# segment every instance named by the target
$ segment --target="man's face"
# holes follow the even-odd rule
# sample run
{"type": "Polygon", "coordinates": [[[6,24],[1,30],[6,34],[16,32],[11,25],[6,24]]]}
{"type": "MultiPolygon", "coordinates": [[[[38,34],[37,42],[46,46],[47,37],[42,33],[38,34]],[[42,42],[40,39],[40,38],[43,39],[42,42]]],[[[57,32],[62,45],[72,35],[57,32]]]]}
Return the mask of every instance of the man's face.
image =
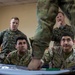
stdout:
{"type": "Polygon", "coordinates": [[[69,36],[63,36],[60,42],[61,46],[62,47],[64,52],[70,52],[72,50],[73,42],[72,38],[69,36]]]}
{"type": "Polygon", "coordinates": [[[18,27],[19,23],[19,21],[14,19],[11,19],[10,24],[10,28],[12,31],[16,31],[18,27]]]}
{"type": "Polygon", "coordinates": [[[18,40],[16,46],[16,48],[19,52],[24,53],[26,50],[27,52],[27,46],[28,48],[26,40],[18,40]]]}
{"type": "Polygon", "coordinates": [[[62,13],[58,13],[58,15],[56,17],[56,22],[60,22],[62,25],[63,21],[64,23],[65,17],[62,13]]]}

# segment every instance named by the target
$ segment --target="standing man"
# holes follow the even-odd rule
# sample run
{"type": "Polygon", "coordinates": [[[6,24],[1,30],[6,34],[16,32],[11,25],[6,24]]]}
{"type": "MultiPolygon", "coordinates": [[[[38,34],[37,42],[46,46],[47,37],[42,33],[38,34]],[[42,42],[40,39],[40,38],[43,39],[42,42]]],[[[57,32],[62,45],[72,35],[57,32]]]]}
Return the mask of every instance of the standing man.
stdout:
{"type": "Polygon", "coordinates": [[[55,23],[55,17],[57,16],[59,8],[59,6],[66,15],[71,22],[72,27],[75,29],[75,18],[74,20],[75,16],[75,0],[38,0],[37,6],[37,10],[38,22],[38,28],[36,30],[35,36],[33,38],[31,42],[32,42],[33,54],[34,58],[29,65],[29,67],[27,68],[32,69],[37,69],[37,66],[40,60],[41,59],[46,48],[48,48],[49,44],[49,43],[51,40],[52,33],[53,27],[55,23]],[[35,63],[37,64],[34,64],[35,63]]]}
{"type": "MultiPolygon", "coordinates": [[[[19,22],[19,18],[17,17],[12,17],[10,21],[10,25],[9,29],[7,29],[4,31],[0,32],[0,44],[2,49],[0,55],[0,59],[4,59],[5,56],[10,52],[14,50],[15,50],[15,42],[17,37],[22,36],[26,37],[27,39],[27,36],[19,30],[18,31],[19,22]]],[[[27,40],[28,46],[28,50],[30,47],[28,41],[27,40]]]]}

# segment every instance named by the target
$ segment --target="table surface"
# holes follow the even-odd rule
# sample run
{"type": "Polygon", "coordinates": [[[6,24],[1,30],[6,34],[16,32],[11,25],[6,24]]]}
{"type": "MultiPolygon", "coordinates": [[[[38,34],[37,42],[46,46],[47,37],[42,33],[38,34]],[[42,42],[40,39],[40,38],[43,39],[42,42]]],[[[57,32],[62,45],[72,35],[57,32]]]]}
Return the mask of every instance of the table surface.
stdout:
{"type": "Polygon", "coordinates": [[[67,73],[71,71],[69,70],[56,70],[52,71],[54,70],[48,71],[50,70],[46,71],[46,69],[36,70],[38,71],[33,71],[27,70],[27,68],[22,66],[8,65],[4,64],[0,64],[0,75],[19,75],[17,74],[22,75],[40,75],[38,74],[42,75],[41,74],[45,75],[49,74],[47,75],[52,74],[58,74],[67,73]]]}

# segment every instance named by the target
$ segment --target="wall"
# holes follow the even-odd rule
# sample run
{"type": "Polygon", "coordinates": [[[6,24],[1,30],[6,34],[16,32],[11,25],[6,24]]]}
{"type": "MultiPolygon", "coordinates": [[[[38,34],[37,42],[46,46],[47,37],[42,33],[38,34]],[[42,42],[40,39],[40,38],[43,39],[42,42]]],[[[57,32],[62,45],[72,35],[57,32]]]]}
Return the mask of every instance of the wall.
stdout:
{"type": "MultiPolygon", "coordinates": [[[[19,17],[20,21],[19,29],[23,32],[29,37],[27,38],[34,36],[37,25],[37,21],[36,10],[36,3],[32,3],[30,4],[16,5],[10,6],[0,7],[0,31],[2,31],[8,28],[9,28],[9,24],[11,17],[15,16],[19,17]]],[[[67,18],[67,16],[65,20],[67,21],[65,22],[69,24],[69,22],[67,18]]],[[[52,43],[51,41],[50,46],[52,46],[53,42],[52,43]]]]}
{"type": "Polygon", "coordinates": [[[12,6],[0,7],[0,31],[4,31],[2,30],[9,28],[9,24],[11,17],[15,16],[19,17],[20,21],[19,29],[25,33],[28,37],[32,37],[34,35],[37,24],[36,11],[36,3],[34,3],[30,4],[16,5],[12,6]]]}
{"type": "MultiPolygon", "coordinates": [[[[8,6],[0,7],[0,31],[1,31],[9,27],[9,24],[11,17],[15,16],[19,17],[20,21],[19,29],[25,33],[28,37],[32,37],[34,35],[36,27],[37,27],[37,23],[36,10],[36,3],[30,3],[30,4],[16,5],[8,6]]],[[[66,17],[66,21],[69,25],[69,22],[67,18],[66,17]]]]}

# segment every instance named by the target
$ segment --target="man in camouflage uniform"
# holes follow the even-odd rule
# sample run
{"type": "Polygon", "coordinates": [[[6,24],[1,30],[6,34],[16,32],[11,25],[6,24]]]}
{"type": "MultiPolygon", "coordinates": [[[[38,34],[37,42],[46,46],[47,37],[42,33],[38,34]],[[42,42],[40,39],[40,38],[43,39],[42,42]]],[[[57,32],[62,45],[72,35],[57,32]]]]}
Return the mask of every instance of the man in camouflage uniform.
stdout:
{"type": "Polygon", "coordinates": [[[53,27],[52,38],[51,40],[54,41],[53,47],[57,47],[58,46],[59,48],[60,44],[60,41],[62,34],[66,28],[67,29],[73,28],[71,26],[65,23],[65,16],[63,12],[59,11],[57,16],[56,17],[56,25],[57,25],[54,29],[53,27]]]}
{"type": "Polygon", "coordinates": [[[73,47],[74,39],[74,33],[73,32],[66,29],[62,34],[62,36],[60,42],[61,47],[59,50],[58,48],[56,49],[50,50],[44,54],[42,60],[43,60],[43,64],[44,62],[45,64],[50,62],[50,68],[60,68],[64,69],[73,67],[74,65],[75,67],[75,49],[71,48],[73,47]]]}
{"type": "MultiPolygon", "coordinates": [[[[12,17],[10,23],[10,28],[5,30],[5,31],[0,32],[0,44],[2,49],[0,55],[0,59],[3,59],[4,57],[5,56],[10,52],[14,50],[15,50],[15,39],[20,36],[23,36],[27,38],[27,36],[19,30],[18,31],[19,22],[19,18],[17,17],[12,17]]],[[[29,48],[29,43],[27,41],[28,45],[28,50],[29,48]]]]}
{"type": "Polygon", "coordinates": [[[4,64],[8,64],[17,65],[24,66],[28,66],[28,65],[31,60],[31,55],[32,55],[30,51],[29,49],[28,51],[28,47],[27,38],[25,37],[18,37],[16,40],[16,45],[15,46],[17,50],[15,50],[9,53],[4,61],[4,64]]]}
{"type": "Polygon", "coordinates": [[[37,12],[38,24],[38,28],[36,30],[35,36],[33,38],[31,42],[32,43],[33,53],[34,58],[29,65],[29,67],[27,68],[32,69],[37,69],[39,61],[41,61],[39,59],[43,56],[44,50],[48,47],[51,40],[51,38],[53,27],[55,23],[55,17],[57,16],[59,8],[58,10],[59,6],[66,15],[71,22],[72,27],[75,28],[74,26],[75,24],[75,18],[74,20],[75,16],[75,0],[38,0],[37,8],[37,12]]]}

